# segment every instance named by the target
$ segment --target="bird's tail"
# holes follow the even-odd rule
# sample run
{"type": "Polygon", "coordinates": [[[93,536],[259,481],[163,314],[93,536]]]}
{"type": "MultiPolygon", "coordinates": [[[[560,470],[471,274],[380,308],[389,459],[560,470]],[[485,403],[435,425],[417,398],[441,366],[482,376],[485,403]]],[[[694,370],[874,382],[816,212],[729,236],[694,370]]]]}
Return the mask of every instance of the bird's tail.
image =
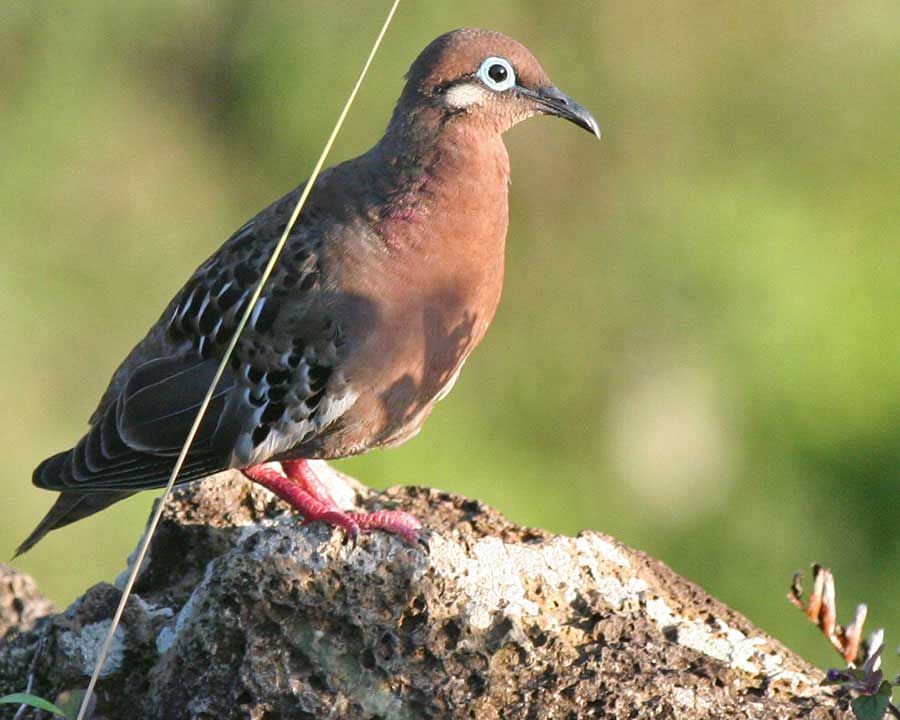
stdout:
{"type": "MultiPolygon", "coordinates": [[[[133,494],[132,492],[115,491],[109,492],[83,494],[76,492],[62,492],[46,515],[32,532],[15,551],[14,558],[28,551],[50,531],[64,526],[93,514],[133,494]]],[[[45,473],[58,472],[59,464],[66,461],[71,450],[46,459],[34,472],[35,479],[45,473]]]]}

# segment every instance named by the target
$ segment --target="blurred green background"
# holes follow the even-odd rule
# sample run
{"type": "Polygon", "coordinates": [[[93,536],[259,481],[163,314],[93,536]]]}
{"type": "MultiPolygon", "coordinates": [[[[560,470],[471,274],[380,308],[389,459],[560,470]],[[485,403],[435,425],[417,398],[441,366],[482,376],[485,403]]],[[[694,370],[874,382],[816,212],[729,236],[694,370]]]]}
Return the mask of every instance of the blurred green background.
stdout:
{"type": "MultiPolygon", "coordinates": [[[[472,24],[506,31],[533,49],[557,84],[594,112],[605,134],[602,144],[559,120],[533,120],[508,134],[513,176],[506,294],[493,328],[421,435],[402,448],[345,462],[342,467],[371,485],[426,484],[478,497],[520,522],[564,533],[600,529],[663,559],[822,667],[838,660],[784,597],[792,572],[817,559],[837,574],[840,620],[848,620],[857,601],[870,603],[869,627],[886,626],[889,649],[900,643],[900,488],[900,4],[765,0],[761,2],[407,2],[403,4],[331,160],[367,150],[384,128],[409,63],[430,39],[451,28],[472,24]]],[[[36,462],[77,440],[112,371],[193,269],[246,218],[307,176],[372,41],[388,4],[365,2],[154,2],[4,3],[0,16],[0,302],[4,329],[0,390],[6,403],[1,553],[10,554],[54,499],[29,484],[36,462]]],[[[17,562],[60,605],[96,581],[113,579],[141,533],[153,494],[146,494],[51,536],[17,562]]]]}

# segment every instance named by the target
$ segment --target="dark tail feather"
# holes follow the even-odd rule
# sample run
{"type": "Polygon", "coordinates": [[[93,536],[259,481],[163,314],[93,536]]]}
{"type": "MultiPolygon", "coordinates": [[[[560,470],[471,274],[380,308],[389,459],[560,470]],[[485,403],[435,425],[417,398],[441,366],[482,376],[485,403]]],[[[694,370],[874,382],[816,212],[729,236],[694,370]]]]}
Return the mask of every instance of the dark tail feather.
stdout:
{"type": "Polygon", "coordinates": [[[63,492],[58,496],[57,500],[43,519],[34,530],[16,550],[13,558],[17,557],[30,549],[50,531],[64,526],[93,514],[133,494],[129,492],[117,492],[82,494],[75,492],[63,492]]]}
{"type": "MultiPolygon", "coordinates": [[[[45,460],[35,470],[31,479],[37,487],[61,492],[55,503],[40,523],[16,551],[14,558],[27,551],[50,531],[89,516],[143,489],[153,489],[165,486],[176,460],[174,456],[160,456],[133,450],[122,441],[114,424],[112,408],[73,449],[56,454],[45,460]]],[[[178,479],[179,484],[211,475],[228,466],[206,450],[188,456],[178,479]]]]}

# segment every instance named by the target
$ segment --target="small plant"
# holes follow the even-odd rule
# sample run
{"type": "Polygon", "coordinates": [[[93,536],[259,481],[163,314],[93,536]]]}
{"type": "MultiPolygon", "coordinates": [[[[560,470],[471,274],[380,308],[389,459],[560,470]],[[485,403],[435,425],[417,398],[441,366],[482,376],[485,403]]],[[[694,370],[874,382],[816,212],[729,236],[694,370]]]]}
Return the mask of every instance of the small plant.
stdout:
{"type": "Polygon", "coordinates": [[[807,602],[803,601],[802,572],[795,573],[788,599],[806,614],[809,619],[817,625],[833,647],[843,658],[848,665],[845,670],[829,669],[825,683],[838,686],[852,693],[851,708],[857,720],[881,720],[888,713],[900,719],[900,710],[891,701],[893,686],[900,686],[900,675],[892,683],[886,680],[880,667],[883,648],[883,630],[879,629],[872,633],[867,641],[862,640],[863,627],[867,614],[867,605],[858,604],[853,621],[845,627],[837,623],[836,595],[834,577],[830,570],[815,563],[813,567],[813,587],[807,602]]]}
{"type": "Polygon", "coordinates": [[[27,693],[15,693],[0,697],[0,704],[18,704],[22,706],[16,716],[18,718],[22,713],[24,707],[31,707],[49,712],[58,717],[69,718],[65,711],[52,703],[40,697],[27,693]]]}

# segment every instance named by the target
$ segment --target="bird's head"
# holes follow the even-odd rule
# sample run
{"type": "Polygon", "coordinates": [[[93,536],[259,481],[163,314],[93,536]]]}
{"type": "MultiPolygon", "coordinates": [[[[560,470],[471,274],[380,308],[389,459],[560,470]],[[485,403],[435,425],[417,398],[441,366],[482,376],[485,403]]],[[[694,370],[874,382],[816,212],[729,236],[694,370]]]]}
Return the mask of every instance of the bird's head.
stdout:
{"type": "Polygon", "coordinates": [[[597,122],[589,111],[556,88],[532,53],[520,43],[501,33],[476,29],[461,29],[446,33],[430,43],[413,63],[407,75],[407,83],[400,105],[429,108],[445,123],[463,121],[500,134],[521,121],[538,114],[552,115],[566,119],[600,138],[600,132],[597,122]]]}

